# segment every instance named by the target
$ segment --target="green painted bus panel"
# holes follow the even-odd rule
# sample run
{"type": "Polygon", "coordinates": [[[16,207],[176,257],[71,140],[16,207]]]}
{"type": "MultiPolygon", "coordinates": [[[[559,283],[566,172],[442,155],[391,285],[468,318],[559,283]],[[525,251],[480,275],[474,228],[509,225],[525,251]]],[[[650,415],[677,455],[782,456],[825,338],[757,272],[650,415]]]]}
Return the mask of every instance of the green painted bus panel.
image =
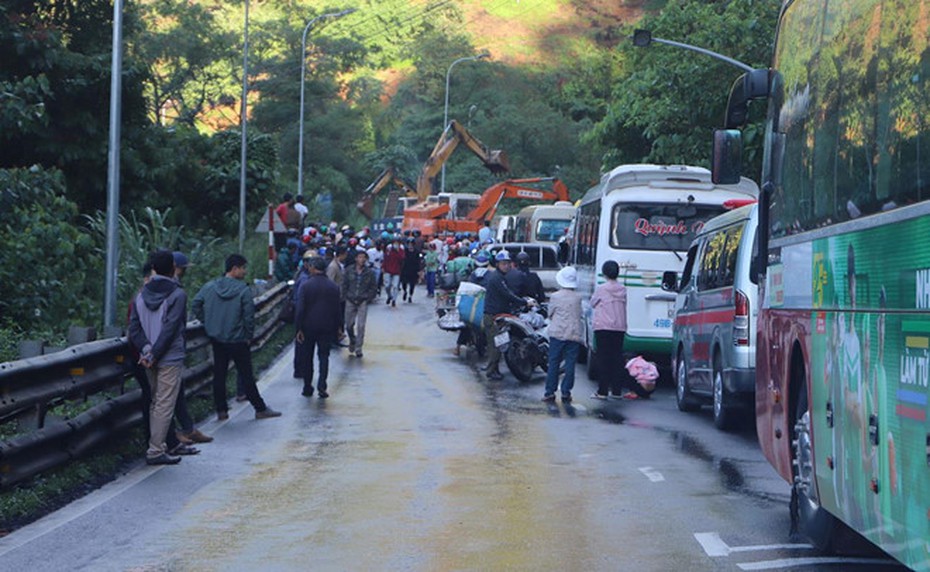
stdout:
{"type": "Polygon", "coordinates": [[[672,340],[668,338],[625,336],[623,346],[624,352],[639,353],[671,354],[672,348],[672,340]]]}
{"type": "MultiPolygon", "coordinates": [[[[883,547],[896,545],[904,549],[895,556],[917,569],[930,569],[930,424],[928,420],[930,365],[930,218],[924,217],[814,241],[812,257],[816,307],[811,317],[812,408],[818,488],[822,505],[883,547]],[[827,415],[828,407],[833,411],[832,427],[827,415]],[[832,457],[833,469],[825,460],[832,457]]],[[[791,268],[785,267],[785,276],[792,276],[791,268]]]]}

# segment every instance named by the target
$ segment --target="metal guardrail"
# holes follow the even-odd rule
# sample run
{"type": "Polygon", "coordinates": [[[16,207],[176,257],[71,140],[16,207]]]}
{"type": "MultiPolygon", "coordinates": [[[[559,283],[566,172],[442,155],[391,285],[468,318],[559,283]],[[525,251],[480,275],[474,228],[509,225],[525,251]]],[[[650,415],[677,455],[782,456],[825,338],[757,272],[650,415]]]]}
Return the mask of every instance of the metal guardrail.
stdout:
{"type": "MultiPolygon", "coordinates": [[[[141,392],[133,378],[131,359],[127,339],[120,337],[80,344],[52,354],[9,362],[0,363],[0,424],[15,423],[32,426],[33,430],[0,442],[0,490],[73,460],[117,434],[141,422],[141,392]],[[92,403],[87,409],[71,418],[49,418],[48,412],[58,405],[76,401],[92,403]]],[[[212,353],[201,323],[192,320],[186,327],[187,360],[182,378],[185,394],[191,396],[208,387],[212,380],[212,353]]],[[[255,299],[257,325],[251,351],[259,350],[283,324],[278,319],[281,305],[291,293],[290,285],[280,283],[255,299]]]]}

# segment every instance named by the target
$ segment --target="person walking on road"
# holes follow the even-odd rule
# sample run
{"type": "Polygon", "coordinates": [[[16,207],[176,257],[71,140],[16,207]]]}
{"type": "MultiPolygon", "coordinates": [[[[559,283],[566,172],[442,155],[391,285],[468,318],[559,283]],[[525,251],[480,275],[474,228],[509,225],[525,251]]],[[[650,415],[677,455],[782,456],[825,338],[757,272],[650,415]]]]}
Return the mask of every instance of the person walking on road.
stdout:
{"type": "Polygon", "coordinates": [[[229,419],[226,383],[229,361],[233,361],[242,378],[244,394],[255,410],[255,419],[277,418],[281,413],[268,407],[259,393],[253,371],[250,345],[254,332],[255,305],[250,289],[244,281],[247,270],[247,259],[240,254],[231,254],[225,261],[225,275],[207,283],[194,298],[192,309],[194,316],[202,322],[213,349],[213,382],[214,402],[219,421],[229,419]]]}
{"type": "Polygon", "coordinates": [[[349,337],[349,353],[359,358],[363,357],[363,348],[366,325],[368,304],[375,299],[377,292],[377,284],[374,272],[368,265],[368,253],[364,250],[358,250],[355,257],[355,264],[346,270],[341,293],[346,302],[345,319],[346,330],[349,337]]]}
{"type": "MultiPolygon", "coordinates": [[[[326,274],[329,279],[338,286],[342,285],[344,278],[344,265],[347,255],[347,250],[345,246],[340,245],[335,248],[333,257],[326,269],[326,274]]],[[[345,307],[345,299],[340,297],[339,305],[340,309],[340,320],[337,339],[340,343],[344,343],[345,333],[344,321],[345,307]]]]}
{"type": "Polygon", "coordinates": [[[501,357],[501,353],[495,342],[495,338],[500,332],[495,319],[496,314],[508,313],[517,308],[525,306],[527,302],[512,292],[508,287],[505,281],[505,274],[512,270],[512,262],[507,250],[502,250],[496,256],[497,265],[495,270],[488,273],[484,308],[483,323],[487,347],[488,362],[485,369],[488,379],[499,380],[503,377],[499,370],[499,364],[501,357]]]}
{"type": "Polygon", "coordinates": [[[555,400],[555,394],[559,387],[559,369],[564,359],[565,373],[561,383],[561,399],[564,404],[572,401],[571,392],[574,386],[575,366],[580,349],[583,343],[582,297],[577,291],[577,274],[574,267],[568,266],[561,269],[556,276],[556,281],[560,288],[550,298],[548,309],[549,325],[548,329],[549,341],[548,370],[543,401],[550,402],[555,400]]]}
{"type": "Polygon", "coordinates": [[[386,247],[382,267],[384,274],[384,287],[387,295],[386,304],[396,307],[396,299],[399,291],[400,277],[404,260],[404,252],[397,239],[386,247]]]}
{"type": "Polygon", "coordinates": [[[409,303],[413,301],[413,296],[415,288],[420,279],[421,261],[421,252],[417,249],[414,237],[408,237],[404,253],[404,258],[401,273],[401,283],[404,295],[404,300],[409,303]]]}
{"type": "Polygon", "coordinates": [[[155,274],[144,286],[134,300],[129,330],[129,337],[133,346],[139,350],[139,362],[146,370],[152,398],[150,410],[150,433],[145,462],[150,465],[177,464],[181,457],[168,454],[166,440],[173,415],[178,393],[181,388],[185,354],[184,332],[187,321],[186,317],[187,295],[174,278],[174,260],[171,250],[158,250],[149,257],[155,274]]]}
{"type": "Polygon", "coordinates": [[[298,293],[295,315],[297,351],[305,353],[301,361],[304,366],[302,395],[310,398],[313,394],[313,353],[316,348],[319,361],[319,375],[317,386],[320,398],[328,398],[327,383],[330,350],[336,339],[340,323],[339,308],[340,288],[325,275],[327,264],[323,258],[314,258],[310,264],[310,277],[302,283],[298,293]]]}
{"type": "Polygon", "coordinates": [[[616,398],[622,398],[622,374],[624,366],[622,352],[625,333],[627,329],[627,288],[617,280],[619,273],[619,266],[616,261],[608,260],[603,264],[601,270],[607,281],[597,287],[590,302],[593,312],[593,326],[596,352],[588,359],[593,359],[598,379],[598,388],[591,398],[606,400],[609,394],[616,398]]]}
{"type": "Polygon", "coordinates": [[[424,260],[425,276],[428,298],[433,298],[435,294],[436,276],[440,266],[439,259],[439,255],[435,243],[429,242],[424,255],[424,260]]]}

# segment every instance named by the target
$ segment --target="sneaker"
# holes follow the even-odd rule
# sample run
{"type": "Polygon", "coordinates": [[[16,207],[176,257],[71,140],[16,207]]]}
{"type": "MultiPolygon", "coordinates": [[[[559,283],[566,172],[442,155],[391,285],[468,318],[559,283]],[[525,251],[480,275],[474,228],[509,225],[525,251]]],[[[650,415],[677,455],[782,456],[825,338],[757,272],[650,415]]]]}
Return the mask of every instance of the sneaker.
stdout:
{"type": "MultiPolygon", "coordinates": [[[[189,433],[184,434],[187,439],[193,443],[208,443],[212,442],[215,438],[202,433],[199,429],[195,429],[189,433]]],[[[179,441],[184,442],[179,436],[179,441]]],[[[187,444],[192,444],[190,443],[184,443],[187,444]]]]}
{"type": "Polygon", "coordinates": [[[193,444],[194,440],[185,433],[181,431],[177,431],[175,434],[176,437],[181,444],[188,445],[193,444]]]}
{"type": "Polygon", "coordinates": [[[503,379],[503,375],[498,371],[491,371],[487,373],[487,378],[490,380],[501,380],[503,379]]]}
{"type": "Polygon", "coordinates": [[[614,393],[611,393],[609,396],[610,399],[617,400],[621,400],[623,399],[623,395],[614,393]]]}
{"type": "Polygon", "coordinates": [[[261,411],[256,411],[255,415],[255,419],[265,419],[279,417],[283,414],[279,411],[274,410],[268,407],[261,411]]]}
{"type": "Polygon", "coordinates": [[[237,395],[235,399],[236,402],[243,402],[247,400],[248,399],[246,395],[242,394],[243,395],[237,395]]]}
{"type": "Polygon", "coordinates": [[[543,403],[544,402],[554,402],[556,398],[554,394],[545,394],[542,398],[543,403]]]}
{"type": "Polygon", "coordinates": [[[200,454],[200,450],[192,446],[183,444],[179,444],[173,448],[169,451],[169,455],[178,456],[184,455],[185,456],[200,454]]]}
{"type": "Polygon", "coordinates": [[[146,457],[146,465],[172,465],[180,463],[182,457],[178,456],[171,456],[166,453],[163,453],[159,455],[154,457],[146,457]]]}
{"type": "Polygon", "coordinates": [[[355,356],[358,358],[362,358],[363,357],[363,353],[361,349],[357,349],[355,352],[355,356]]]}
{"type": "Polygon", "coordinates": [[[228,411],[218,411],[217,414],[217,420],[220,421],[224,421],[229,419],[229,416],[228,411]]]}
{"type": "Polygon", "coordinates": [[[356,350],[354,346],[353,345],[349,345],[348,350],[349,354],[352,354],[356,352],[356,350]]]}
{"type": "Polygon", "coordinates": [[[590,396],[592,399],[603,400],[607,400],[609,396],[595,392],[590,396]]]}
{"type": "Polygon", "coordinates": [[[308,397],[312,397],[314,393],[314,389],[312,387],[310,388],[304,388],[301,393],[302,396],[308,397]]]}
{"type": "Polygon", "coordinates": [[[561,397],[561,401],[564,403],[570,403],[572,400],[572,396],[569,394],[563,394],[561,397]]]}
{"type": "Polygon", "coordinates": [[[321,399],[325,399],[329,397],[329,394],[325,391],[320,391],[319,394],[319,398],[321,399]]]}

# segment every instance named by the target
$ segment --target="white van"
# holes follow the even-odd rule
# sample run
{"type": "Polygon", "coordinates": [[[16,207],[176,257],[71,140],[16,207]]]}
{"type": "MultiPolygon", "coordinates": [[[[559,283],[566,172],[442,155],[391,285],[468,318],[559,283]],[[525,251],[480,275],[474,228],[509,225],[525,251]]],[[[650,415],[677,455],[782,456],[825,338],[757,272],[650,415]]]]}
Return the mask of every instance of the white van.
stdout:
{"type": "Polygon", "coordinates": [[[756,203],[738,208],[709,220],[690,245],[682,274],[672,271],[663,273],[662,288],[677,293],[672,333],[673,337],[672,367],[675,377],[678,408],[683,411],[695,411],[705,402],[713,403],[714,424],[721,429],[729,428],[740,414],[747,412],[754,402],[756,341],[754,336],[758,304],[758,286],[751,270],[755,247],[758,211],[756,203]]]}

